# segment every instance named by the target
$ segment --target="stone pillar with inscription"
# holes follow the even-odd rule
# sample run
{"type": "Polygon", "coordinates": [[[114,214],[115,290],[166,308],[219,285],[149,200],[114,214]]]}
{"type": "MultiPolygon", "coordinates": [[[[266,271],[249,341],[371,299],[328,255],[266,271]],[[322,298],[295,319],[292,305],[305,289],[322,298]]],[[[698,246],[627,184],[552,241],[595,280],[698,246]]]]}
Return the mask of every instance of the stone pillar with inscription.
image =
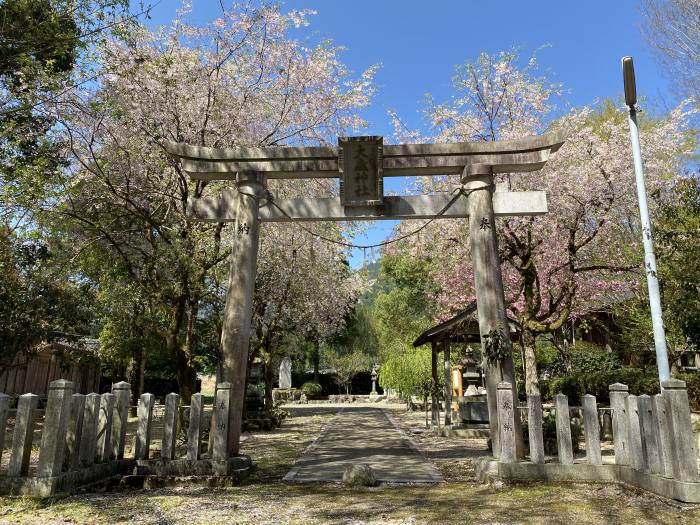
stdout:
{"type": "MultiPolygon", "coordinates": [[[[462,175],[462,182],[465,190],[469,192],[468,198],[469,232],[479,326],[483,349],[485,343],[484,338],[493,330],[499,330],[503,336],[503,341],[509,349],[508,357],[495,366],[484,359],[490,431],[493,455],[497,458],[501,449],[499,442],[499,426],[497,404],[497,390],[499,382],[506,382],[511,385],[514,400],[518,400],[508,321],[506,315],[504,293],[497,242],[492,197],[494,186],[491,166],[480,164],[466,166],[462,175]]],[[[523,458],[523,441],[518,409],[513,409],[513,425],[516,443],[517,457],[523,458]]]]}
{"type": "Polygon", "coordinates": [[[262,174],[255,172],[238,172],[236,179],[238,193],[236,205],[236,219],[233,224],[234,241],[230,258],[230,268],[227,297],[223,318],[221,342],[222,368],[222,380],[232,384],[228,429],[228,455],[237,455],[239,450],[245,389],[245,383],[251,326],[254,290],[259,240],[259,219],[258,215],[259,201],[265,194],[265,179],[262,174]]]}
{"type": "Polygon", "coordinates": [[[498,430],[500,434],[500,438],[498,442],[501,449],[498,455],[499,460],[504,463],[515,463],[517,460],[516,436],[514,427],[511,422],[514,420],[514,413],[516,412],[515,399],[513,395],[512,385],[507,382],[502,382],[497,385],[497,408],[501,422],[498,430]]]}

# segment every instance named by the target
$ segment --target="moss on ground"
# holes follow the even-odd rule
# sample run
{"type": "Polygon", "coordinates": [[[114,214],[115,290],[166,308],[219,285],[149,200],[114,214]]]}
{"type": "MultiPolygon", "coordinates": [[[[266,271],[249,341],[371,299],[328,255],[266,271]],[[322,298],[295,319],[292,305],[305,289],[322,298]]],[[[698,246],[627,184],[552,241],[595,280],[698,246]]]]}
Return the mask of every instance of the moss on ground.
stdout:
{"type": "MultiPolygon", "coordinates": [[[[475,523],[480,524],[544,523],[549,524],[700,524],[700,507],[680,504],[657,498],[647,493],[631,491],[615,485],[591,484],[545,484],[493,487],[454,477],[445,484],[428,486],[386,486],[371,488],[347,488],[340,484],[286,484],[280,479],[332,415],[330,411],[318,414],[310,408],[298,411],[279,431],[252,434],[243,444],[243,452],[250,454],[258,466],[255,474],[240,487],[215,489],[195,487],[149,490],[124,490],[41,500],[26,498],[0,498],[0,523],[46,524],[53,523],[101,524],[105,523],[168,524],[334,524],[338,523],[369,524],[475,523]]],[[[458,462],[466,468],[470,459],[458,462]]]]}

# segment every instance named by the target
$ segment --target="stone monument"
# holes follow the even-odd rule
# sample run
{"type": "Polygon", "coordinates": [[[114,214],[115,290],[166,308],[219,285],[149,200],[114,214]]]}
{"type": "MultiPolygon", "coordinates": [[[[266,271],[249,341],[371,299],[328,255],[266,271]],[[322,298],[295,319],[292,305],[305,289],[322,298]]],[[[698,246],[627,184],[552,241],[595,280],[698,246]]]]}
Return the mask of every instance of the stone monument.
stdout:
{"type": "Polygon", "coordinates": [[[286,357],[281,360],[279,371],[279,389],[292,389],[292,363],[290,357],[286,357]]]}

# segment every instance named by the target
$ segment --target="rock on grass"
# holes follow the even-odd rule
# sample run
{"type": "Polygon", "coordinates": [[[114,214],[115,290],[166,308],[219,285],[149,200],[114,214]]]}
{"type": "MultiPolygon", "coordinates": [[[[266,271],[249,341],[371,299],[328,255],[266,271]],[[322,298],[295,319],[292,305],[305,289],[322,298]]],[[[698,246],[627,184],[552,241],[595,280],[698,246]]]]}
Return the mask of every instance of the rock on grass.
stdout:
{"type": "Polygon", "coordinates": [[[378,482],[375,473],[369,464],[365,463],[360,463],[350,467],[344,472],[342,480],[345,485],[352,486],[376,486],[378,482]]]}

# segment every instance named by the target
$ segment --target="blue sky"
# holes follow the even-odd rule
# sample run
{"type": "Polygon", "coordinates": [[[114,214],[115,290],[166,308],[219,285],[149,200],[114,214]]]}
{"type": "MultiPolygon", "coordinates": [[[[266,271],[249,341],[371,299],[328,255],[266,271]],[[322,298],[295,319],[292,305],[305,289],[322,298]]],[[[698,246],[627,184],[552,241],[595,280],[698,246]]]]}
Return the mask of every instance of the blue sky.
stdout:
{"type": "MultiPolygon", "coordinates": [[[[481,51],[491,53],[518,47],[525,58],[542,45],[551,46],[538,52],[540,67],[554,82],[561,82],[568,91],[564,102],[574,106],[591,104],[600,99],[618,97],[622,92],[620,58],[628,54],[634,57],[639,95],[647,96],[648,104],[660,109],[671,107],[675,100],[670,92],[668,80],[653,58],[649,47],[640,35],[641,14],[637,2],[628,0],[571,2],[561,1],[479,1],[435,0],[431,2],[407,0],[290,0],[283,2],[283,8],[316,10],[310,25],[299,35],[312,43],[326,38],[345,48],[343,59],[350,69],[358,73],[376,62],[382,65],[376,77],[378,92],[371,106],[363,112],[369,128],[361,134],[391,136],[392,130],[386,110],[393,107],[412,128],[423,125],[420,113],[426,93],[431,93],[438,101],[448,99],[452,94],[450,83],[456,65],[476,58],[481,51]]],[[[218,0],[191,0],[193,10],[189,18],[194,22],[204,23],[217,17],[221,10],[218,0]]],[[[180,1],[163,0],[155,7],[150,25],[166,24],[174,17],[180,1]]],[[[389,221],[373,222],[365,235],[355,240],[362,244],[376,243],[388,236],[393,225],[389,221]]],[[[353,267],[362,264],[362,252],[356,250],[352,258],[353,267]]],[[[399,190],[398,181],[390,181],[386,191],[399,190]]]]}

